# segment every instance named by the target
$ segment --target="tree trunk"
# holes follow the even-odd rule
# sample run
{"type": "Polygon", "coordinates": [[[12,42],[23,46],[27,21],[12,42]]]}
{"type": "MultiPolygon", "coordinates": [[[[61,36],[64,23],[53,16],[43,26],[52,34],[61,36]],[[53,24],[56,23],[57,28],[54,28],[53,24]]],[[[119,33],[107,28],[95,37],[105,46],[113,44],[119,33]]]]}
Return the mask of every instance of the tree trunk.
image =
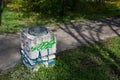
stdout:
{"type": "Polygon", "coordinates": [[[3,0],[0,0],[0,27],[2,23],[1,24],[2,20],[2,16],[3,6],[3,0]]]}

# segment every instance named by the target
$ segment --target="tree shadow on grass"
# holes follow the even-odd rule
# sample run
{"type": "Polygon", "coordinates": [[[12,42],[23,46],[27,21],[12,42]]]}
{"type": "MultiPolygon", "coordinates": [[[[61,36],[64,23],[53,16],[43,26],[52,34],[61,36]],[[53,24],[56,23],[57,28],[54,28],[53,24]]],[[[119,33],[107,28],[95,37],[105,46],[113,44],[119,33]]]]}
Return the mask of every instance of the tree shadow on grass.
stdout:
{"type": "Polygon", "coordinates": [[[77,49],[70,50],[63,52],[62,52],[59,54],[57,54],[56,64],[55,68],[55,72],[58,77],[55,78],[59,80],[60,78],[64,79],[75,80],[88,80],[92,79],[97,80],[97,79],[102,80],[112,80],[116,79],[117,80],[119,78],[120,80],[120,77],[117,76],[120,76],[120,59],[118,62],[114,61],[115,57],[114,59],[115,56],[111,56],[112,55],[116,54],[115,53],[107,48],[105,47],[104,47],[103,43],[98,43],[100,44],[90,44],[86,46],[82,46],[77,48],[77,49]],[[109,54],[110,56],[108,56],[106,55],[109,54]],[[60,71],[62,70],[62,72],[58,72],[60,71]]]}
{"type": "Polygon", "coordinates": [[[106,80],[111,78],[114,77],[114,80],[116,77],[114,76],[120,76],[120,57],[114,54],[118,54],[107,47],[102,39],[107,38],[111,36],[120,36],[120,22],[119,24],[120,19],[119,16],[115,16],[117,17],[112,17],[103,19],[91,20],[89,23],[89,21],[84,24],[82,23],[76,24],[78,23],[66,23],[62,26],[58,25],[59,28],[68,34],[81,44],[81,43],[86,44],[86,43],[89,45],[85,46],[82,46],[78,48],[77,53],[76,50],[72,51],[71,50],[64,53],[65,52],[61,52],[61,54],[57,54],[58,59],[69,68],[68,71],[69,71],[68,73],[70,78],[69,79],[73,80],[74,76],[75,78],[79,78],[81,77],[82,80],[86,80],[91,78],[90,77],[95,79],[96,80],[98,79],[96,78],[101,78],[101,80],[106,80]],[[97,76],[97,72],[95,72],[95,70],[98,71],[98,75],[101,75],[102,73],[102,76],[96,77],[94,76],[97,76]],[[80,36],[76,36],[73,30],[77,32],[76,33],[80,36]],[[84,70],[88,72],[90,71],[91,75],[86,73],[84,70]],[[78,37],[81,37],[83,40],[82,40],[78,37]],[[95,44],[91,44],[91,42],[93,43],[97,43],[95,44]],[[73,75],[76,74],[77,76],[73,75]],[[80,76],[81,74],[83,76],[80,76]],[[83,71],[83,74],[80,73],[82,73],[83,71]],[[84,42],[82,41],[84,40],[84,42]],[[112,77],[110,77],[111,75],[112,77]],[[104,76],[105,75],[107,76],[104,76]],[[85,79],[82,79],[83,78],[85,79]]]}

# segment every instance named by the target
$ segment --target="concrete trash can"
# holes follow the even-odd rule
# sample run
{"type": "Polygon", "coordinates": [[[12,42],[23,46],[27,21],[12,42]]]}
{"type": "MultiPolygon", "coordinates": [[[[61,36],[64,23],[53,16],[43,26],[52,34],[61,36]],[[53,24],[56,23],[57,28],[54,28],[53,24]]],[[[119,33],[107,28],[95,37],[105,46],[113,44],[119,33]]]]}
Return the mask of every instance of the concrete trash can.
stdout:
{"type": "Polygon", "coordinates": [[[56,38],[52,32],[53,31],[48,30],[46,27],[38,26],[33,26],[35,27],[26,28],[28,29],[21,30],[20,35],[21,50],[23,63],[28,67],[33,69],[34,67],[37,63],[41,63],[45,65],[46,66],[53,65],[55,64],[55,60],[53,59],[55,59],[56,47],[56,38]]]}

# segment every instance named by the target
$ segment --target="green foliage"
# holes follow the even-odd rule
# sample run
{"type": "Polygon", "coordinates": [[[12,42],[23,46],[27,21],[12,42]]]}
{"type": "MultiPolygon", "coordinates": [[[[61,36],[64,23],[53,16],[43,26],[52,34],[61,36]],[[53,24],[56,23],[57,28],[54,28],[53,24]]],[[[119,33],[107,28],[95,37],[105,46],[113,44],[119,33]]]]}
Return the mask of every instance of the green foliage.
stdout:
{"type": "Polygon", "coordinates": [[[21,7],[22,9],[22,4],[23,0],[11,0],[11,2],[7,4],[7,8],[8,7],[14,10],[20,11],[21,7]]]}
{"type": "Polygon", "coordinates": [[[90,12],[103,11],[107,9],[111,3],[108,4],[107,2],[116,2],[116,5],[114,6],[118,6],[118,4],[119,0],[114,1],[108,0],[24,0],[26,1],[22,0],[12,0],[12,2],[10,3],[13,3],[7,6],[14,8],[12,9],[15,9],[26,12],[27,14],[31,12],[39,13],[40,16],[56,16],[54,17],[61,16],[65,16],[71,14],[69,13],[74,13],[79,12],[77,13],[83,12],[87,12],[85,13],[90,12]]]}
{"type": "MultiPolygon", "coordinates": [[[[13,4],[9,6],[12,6],[13,9],[16,9],[21,10],[27,13],[30,12],[34,12],[47,16],[62,16],[69,15],[69,13],[76,12],[74,13],[79,12],[89,12],[87,11],[92,12],[90,11],[95,12],[96,10],[100,11],[98,10],[103,10],[103,11],[107,8],[107,4],[106,4],[105,0],[93,0],[95,1],[91,0],[24,0],[26,1],[22,0],[12,0],[12,2],[13,4]]],[[[109,1],[111,0],[107,0],[109,1]]]]}
{"type": "Polygon", "coordinates": [[[46,15],[52,15],[50,14],[55,15],[59,15],[59,14],[62,10],[63,6],[62,8],[63,4],[63,0],[50,0],[52,1],[46,0],[30,0],[26,1],[23,1],[22,5],[24,10],[27,11],[28,12],[32,12],[30,11],[35,12],[46,15]],[[32,4],[31,5],[31,3],[32,3],[32,4]],[[27,5],[24,5],[25,4],[27,5]],[[24,8],[25,8],[26,9],[24,9],[24,8]]]}
{"type": "Polygon", "coordinates": [[[114,5],[118,7],[120,10],[120,0],[117,0],[114,5]]]}
{"type": "Polygon", "coordinates": [[[7,4],[3,11],[2,16],[2,24],[0,28],[0,33],[3,32],[14,32],[19,31],[19,30],[32,25],[42,25],[49,26],[53,25],[60,24],[63,22],[70,22],[70,21],[74,22],[78,22],[82,20],[88,19],[101,18],[109,16],[118,15],[120,15],[120,1],[118,0],[104,0],[106,1],[100,0],[5,0],[6,2],[7,3],[7,4]],[[7,2],[7,1],[11,1],[9,2],[7,2]]]}

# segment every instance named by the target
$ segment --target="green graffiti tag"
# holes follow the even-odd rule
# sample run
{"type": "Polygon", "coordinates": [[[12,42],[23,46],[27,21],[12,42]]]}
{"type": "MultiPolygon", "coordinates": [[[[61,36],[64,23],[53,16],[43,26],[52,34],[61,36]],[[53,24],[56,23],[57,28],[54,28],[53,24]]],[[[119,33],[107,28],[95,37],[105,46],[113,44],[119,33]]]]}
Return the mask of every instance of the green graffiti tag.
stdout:
{"type": "Polygon", "coordinates": [[[51,41],[48,42],[48,41],[43,42],[40,44],[34,47],[31,47],[31,50],[32,52],[36,50],[41,50],[49,48],[52,48],[52,45],[56,43],[55,38],[52,38],[51,41]]]}

